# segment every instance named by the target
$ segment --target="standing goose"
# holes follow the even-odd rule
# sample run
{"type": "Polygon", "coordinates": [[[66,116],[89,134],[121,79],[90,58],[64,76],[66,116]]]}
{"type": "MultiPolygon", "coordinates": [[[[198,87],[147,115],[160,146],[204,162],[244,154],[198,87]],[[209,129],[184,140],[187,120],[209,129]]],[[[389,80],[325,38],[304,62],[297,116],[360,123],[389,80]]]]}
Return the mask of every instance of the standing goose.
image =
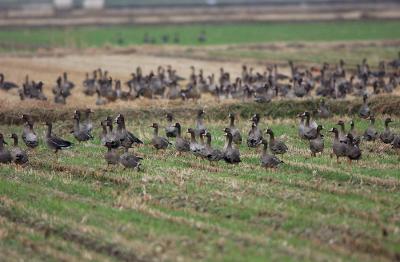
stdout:
{"type": "Polygon", "coordinates": [[[33,122],[26,114],[22,115],[22,118],[25,123],[22,135],[22,138],[25,144],[28,148],[36,148],[38,145],[38,138],[36,134],[33,129],[33,122]]]}
{"type": "Polygon", "coordinates": [[[3,134],[0,133],[0,164],[5,163],[10,163],[12,161],[12,157],[10,151],[5,148],[4,149],[4,144],[8,145],[7,144],[4,140],[4,138],[3,134]]]}
{"type": "Polygon", "coordinates": [[[125,122],[124,117],[122,114],[119,114],[116,118],[115,122],[117,123],[117,131],[116,133],[118,138],[121,142],[121,144],[125,147],[132,147],[133,144],[143,144],[143,142],[132,133],[126,130],[125,122]]]}
{"type": "Polygon", "coordinates": [[[339,131],[335,128],[333,128],[329,131],[333,133],[334,133],[334,137],[332,146],[333,152],[336,156],[337,160],[337,163],[339,163],[339,158],[341,157],[345,157],[346,155],[347,146],[345,142],[341,142],[339,139],[339,131]]]}
{"type": "Polygon", "coordinates": [[[336,124],[340,126],[339,133],[339,137],[340,141],[347,141],[347,136],[345,128],[345,124],[343,120],[339,120],[336,124]]]}
{"type": "Polygon", "coordinates": [[[363,96],[363,104],[359,110],[358,114],[359,114],[360,117],[364,119],[368,119],[371,114],[371,111],[368,105],[368,100],[367,102],[368,96],[369,95],[365,94],[363,96]]]}
{"type": "Polygon", "coordinates": [[[251,120],[252,122],[252,124],[251,129],[248,134],[247,143],[248,147],[254,148],[261,144],[262,142],[262,133],[260,129],[258,128],[258,124],[260,120],[259,114],[254,114],[251,120]]]}
{"type": "Polygon", "coordinates": [[[223,159],[224,158],[224,154],[221,150],[212,148],[211,144],[212,138],[211,133],[208,132],[205,134],[207,138],[206,146],[206,150],[208,151],[207,159],[210,161],[219,161],[223,159]]]}
{"type": "Polygon", "coordinates": [[[117,135],[115,131],[114,133],[113,127],[112,120],[110,116],[108,116],[105,121],[106,125],[108,128],[107,134],[105,138],[105,146],[109,146],[108,145],[112,148],[117,148],[121,145],[121,141],[117,135]]]}
{"type": "Polygon", "coordinates": [[[323,118],[328,118],[332,116],[332,112],[331,114],[329,107],[326,104],[324,99],[321,99],[320,103],[319,104],[319,108],[317,109],[317,113],[318,117],[323,118]]]}
{"type": "Polygon", "coordinates": [[[311,139],[315,139],[317,136],[317,126],[318,126],[315,121],[310,122],[310,113],[308,112],[304,112],[303,114],[306,120],[305,122],[304,133],[304,137],[309,140],[311,139]]]}
{"type": "Polygon", "coordinates": [[[21,150],[22,149],[18,147],[18,137],[14,132],[11,136],[11,137],[14,141],[14,145],[12,149],[10,151],[12,160],[15,164],[22,165],[26,164],[28,161],[28,157],[25,151],[21,150]]]}
{"type": "Polygon", "coordinates": [[[233,113],[229,113],[229,117],[230,121],[229,130],[230,128],[233,138],[233,142],[238,145],[240,145],[242,142],[242,137],[239,130],[235,127],[235,117],[233,113]]]}
{"type": "Polygon", "coordinates": [[[202,151],[204,147],[205,146],[200,145],[196,140],[195,130],[191,128],[190,127],[187,131],[190,135],[191,136],[190,145],[190,150],[196,157],[200,156],[201,149],[202,151]]]}
{"type": "Polygon", "coordinates": [[[69,148],[73,145],[71,142],[65,140],[58,137],[52,133],[52,124],[50,121],[46,121],[47,130],[46,134],[45,139],[47,145],[50,149],[54,150],[55,153],[62,149],[69,148]]]}
{"type": "Polygon", "coordinates": [[[231,133],[229,128],[225,128],[225,130],[224,130],[227,140],[227,144],[225,148],[224,154],[224,158],[225,162],[232,164],[236,164],[240,162],[241,162],[239,150],[233,147],[232,145],[233,137],[231,133]]]}
{"type": "Polygon", "coordinates": [[[204,110],[200,109],[197,114],[196,123],[195,132],[196,136],[200,136],[199,135],[202,130],[206,131],[206,128],[204,124],[204,114],[205,114],[204,110]]]}
{"type": "Polygon", "coordinates": [[[380,138],[383,143],[388,144],[392,143],[395,137],[394,133],[390,130],[389,126],[390,125],[388,124],[392,122],[391,118],[386,118],[385,121],[385,130],[380,134],[380,138]]]}
{"type": "Polygon", "coordinates": [[[183,138],[182,139],[181,132],[181,126],[178,122],[177,124],[176,122],[175,127],[177,131],[176,139],[175,143],[175,147],[179,154],[182,152],[189,152],[190,150],[190,142],[187,140],[183,138]]]}
{"type": "Polygon", "coordinates": [[[153,123],[151,127],[154,129],[153,137],[151,141],[152,146],[156,149],[158,150],[162,149],[166,149],[171,143],[165,138],[158,135],[158,131],[159,127],[157,123],[153,123]]]}
{"type": "Polygon", "coordinates": [[[317,153],[322,153],[324,149],[324,142],[323,137],[320,132],[323,128],[320,124],[317,128],[317,136],[315,139],[311,139],[309,142],[309,146],[311,153],[311,154],[315,158],[317,153]]]}
{"type": "MultiPolygon", "coordinates": [[[[370,120],[370,124],[368,128],[365,131],[363,136],[364,140],[369,141],[375,141],[378,136],[378,133],[375,128],[375,119],[374,115],[370,115],[368,119],[370,120]]],[[[352,139],[354,139],[353,136],[352,139]]]]}
{"type": "Polygon", "coordinates": [[[141,164],[140,161],[144,159],[143,158],[136,156],[132,153],[129,152],[129,147],[125,147],[125,152],[119,157],[119,161],[124,167],[125,168],[135,169],[135,168],[139,170],[141,164]]]}
{"type": "Polygon", "coordinates": [[[304,120],[305,122],[305,117],[303,113],[301,113],[296,116],[299,118],[300,118],[299,126],[298,127],[298,133],[301,139],[306,139],[305,136],[305,125],[304,120]]]}
{"type": "Polygon", "coordinates": [[[165,128],[165,132],[167,137],[177,137],[177,135],[178,131],[176,127],[173,123],[173,115],[171,113],[167,113],[166,116],[167,122],[167,126],[165,128]]]}
{"type": "Polygon", "coordinates": [[[274,155],[269,154],[268,151],[268,141],[264,139],[263,138],[262,144],[264,145],[263,150],[261,156],[261,166],[265,168],[266,170],[269,168],[276,168],[284,161],[282,161],[274,155]]]}
{"type": "Polygon", "coordinates": [[[91,118],[91,114],[94,112],[89,108],[85,110],[85,121],[82,122],[82,127],[88,131],[90,135],[91,131],[92,133],[93,128],[93,124],[91,118]]]}
{"type": "Polygon", "coordinates": [[[266,132],[270,137],[269,143],[270,147],[270,151],[274,154],[284,154],[287,152],[288,148],[283,141],[277,140],[276,140],[273,132],[272,129],[268,128],[266,132]]]}
{"type": "Polygon", "coordinates": [[[359,142],[354,140],[352,135],[350,134],[347,135],[348,140],[346,144],[346,156],[348,157],[350,164],[352,161],[353,160],[358,160],[361,158],[362,154],[358,144],[359,142]]]}
{"type": "Polygon", "coordinates": [[[117,165],[119,163],[119,159],[120,159],[118,154],[115,149],[116,148],[111,147],[111,145],[110,144],[106,144],[107,150],[106,154],[104,155],[104,159],[105,159],[107,163],[107,167],[109,167],[111,165],[117,165]]]}
{"type": "Polygon", "coordinates": [[[20,87],[16,84],[11,82],[5,81],[4,80],[4,74],[0,73],[0,89],[2,90],[9,91],[9,90],[14,88],[18,88],[20,87]]]}
{"type": "Polygon", "coordinates": [[[202,158],[207,158],[209,154],[209,150],[208,150],[206,145],[204,141],[204,137],[206,133],[206,131],[205,130],[201,130],[199,136],[200,140],[200,144],[202,148],[201,149],[199,153],[199,156],[202,158]]]}
{"type": "Polygon", "coordinates": [[[75,112],[74,117],[74,125],[72,133],[76,140],[77,140],[80,142],[89,141],[87,140],[93,139],[93,137],[87,129],[82,127],[80,124],[80,115],[75,112]]]}

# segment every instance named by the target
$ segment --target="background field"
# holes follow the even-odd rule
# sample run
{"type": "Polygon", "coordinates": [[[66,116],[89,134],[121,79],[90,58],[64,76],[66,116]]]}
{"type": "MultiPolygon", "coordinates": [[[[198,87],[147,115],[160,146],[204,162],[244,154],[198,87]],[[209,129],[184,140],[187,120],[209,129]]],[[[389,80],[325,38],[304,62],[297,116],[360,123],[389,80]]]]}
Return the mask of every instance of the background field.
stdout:
{"type": "Polygon", "coordinates": [[[171,43],[175,33],[179,33],[180,45],[191,46],[205,45],[198,42],[199,33],[205,30],[207,40],[205,44],[209,45],[262,43],[269,42],[324,41],[375,40],[395,40],[400,38],[400,21],[366,21],[307,22],[253,23],[237,23],[200,25],[196,24],[190,25],[137,25],[92,27],[50,28],[38,28],[22,29],[14,28],[0,29],[0,44],[5,52],[16,50],[58,47],[82,48],[93,47],[101,47],[106,45],[125,46],[136,44],[142,44],[145,33],[149,34],[150,38],[154,37],[159,45],[163,35],[168,35],[171,43]]]}

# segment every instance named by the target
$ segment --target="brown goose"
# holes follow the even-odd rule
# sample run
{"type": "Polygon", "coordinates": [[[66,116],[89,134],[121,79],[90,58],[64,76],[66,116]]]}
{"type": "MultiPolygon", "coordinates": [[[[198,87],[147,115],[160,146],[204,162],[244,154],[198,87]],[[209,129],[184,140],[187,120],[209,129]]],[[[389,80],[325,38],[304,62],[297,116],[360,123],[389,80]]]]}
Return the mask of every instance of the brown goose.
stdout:
{"type": "Polygon", "coordinates": [[[227,140],[227,144],[225,148],[224,154],[224,158],[225,162],[232,164],[236,164],[241,162],[239,150],[233,147],[232,145],[233,137],[231,133],[229,128],[225,128],[225,130],[224,130],[227,140]]]}
{"type": "Polygon", "coordinates": [[[205,113],[204,110],[200,109],[197,114],[196,123],[195,132],[196,136],[199,136],[201,131],[203,130],[206,131],[206,126],[204,124],[204,117],[205,113]]]}
{"type": "Polygon", "coordinates": [[[370,115],[368,119],[370,120],[370,124],[368,128],[365,131],[363,136],[364,140],[369,141],[375,141],[378,136],[378,133],[375,128],[375,119],[374,115],[370,115]]]}
{"type": "Polygon", "coordinates": [[[261,156],[261,166],[265,168],[266,170],[269,168],[277,168],[280,164],[284,163],[274,155],[270,155],[268,152],[268,141],[264,139],[263,138],[262,144],[264,145],[263,150],[261,156]]]}
{"type": "Polygon", "coordinates": [[[12,161],[12,157],[10,151],[5,148],[4,149],[4,144],[8,145],[7,144],[4,140],[4,138],[3,134],[0,133],[0,163],[10,163],[12,161]]]}
{"type": "Polygon", "coordinates": [[[363,104],[359,110],[358,114],[360,115],[358,116],[364,119],[368,119],[371,114],[371,111],[368,105],[368,100],[367,102],[368,96],[369,95],[365,94],[363,96],[363,104]]]}
{"type": "Polygon", "coordinates": [[[270,151],[274,154],[284,154],[287,152],[288,148],[283,141],[277,140],[275,139],[274,132],[273,133],[272,129],[268,128],[266,132],[270,137],[269,143],[270,147],[270,151]]]}
{"type": "Polygon", "coordinates": [[[166,116],[167,122],[167,126],[165,128],[165,132],[167,137],[177,137],[177,135],[178,131],[176,127],[173,123],[173,115],[171,113],[167,113],[166,116]]]}
{"type": "Polygon", "coordinates": [[[7,91],[9,91],[11,89],[15,88],[19,88],[19,86],[17,84],[10,82],[4,80],[4,74],[0,73],[0,89],[7,91]]]}
{"type": "Polygon", "coordinates": [[[57,150],[63,149],[70,148],[73,144],[70,142],[58,137],[52,133],[52,124],[50,121],[46,121],[47,130],[45,138],[46,143],[48,147],[56,153],[59,151],[57,150]]]}
{"type": "Polygon", "coordinates": [[[317,128],[317,137],[314,139],[309,140],[309,146],[311,153],[311,154],[315,158],[317,153],[322,153],[324,149],[324,142],[323,137],[320,132],[323,128],[320,124],[317,128]]]}
{"type": "Polygon", "coordinates": [[[119,162],[125,167],[123,168],[135,169],[139,170],[141,165],[140,161],[144,159],[143,158],[136,156],[132,153],[129,152],[129,147],[125,147],[125,152],[119,158],[119,162]]]}
{"type": "Polygon", "coordinates": [[[24,114],[22,117],[23,121],[25,122],[23,132],[22,134],[22,138],[25,144],[28,148],[36,148],[38,145],[38,138],[33,128],[33,122],[30,118],[29,116],[24,114]]]}
{"type": "Polygon", "coordinates": [[[394,134],[390,129],[388,124],[392,122],[391,118],[386,118],[385,121],[385,130],[380,134],[380,138],[383,143],[388,144],[392,143],[394,139],[394,134]]]}
{"type": "Polygon", "coordinates": [[[208,132],[205,134],[207,138],[206,146],[205,146],[208,153],[207,155],[207,159],[210,161],[219,161],[223,159],[224,158],[224,154],[221,150],[212,148],[211,143],[212,138],[211,133],[208,132]]]}
{"type": "Polygon", "coordinates": [[[339,139],[339,132],[336,128],[332,128],[329,132],[335,133],[334,134],[333,144],[332,146],[333,152],[336,156],[338,164],[339,162],[339,158],[341,157],[345,157],[346,155],[347,146],[345,142],[341,142],[339,139]]]}
{"type": "Polygon", "coordinates": [[[106,154],[104,155],[104,159],[105,159],[107,163],[107,167],[109,167],[111,165],[117,165],[119,162],[119,156],[114,147],[113,149],[110,144],[106,144],[107,150],[106,154]]]}
{"type": "Polygon", "coordinates": [[[176,122],[175,127],[177,131],[177,134],[175,143],[175,147],[178,152],[178,153],[185,152],[189,152],[190,150],[190,142],[187,140],[183,138],[182,139],[181,132],[181,126],[178,122],[177,124],[176,122]]]}
{"type": "Polygon", "coordinates": [[[12,160],[15,164],[22,165],[28,163],[28,157],[25,151],[18,147],[18,137],[14,132],[11,136],[11,137],[14,141],[14,145],[12,149],[10,151],[12,160]]]}
{"type": "Polygon", "coordinates": [[[156,149],[158,150],[162,149],[166,149],[171,143],[165,138],[158,135],[158,131],[159,127],[157,123],[153,123],[151,127],[154,129],[153,137],[151,141],[152,146],[156,149]]]}
{"type": "Polygon", "coordinates": [[[361,159],[362,153],[359,147],[358,141],[356,141],[354,140],[352,135],[350,134],[347,135],[348,140],[346,144],[346,156],[348,157],[350,164],[352,161],[353,160],[357,160],[361,159]]]}
{"type": "Polygon", "coordinates": [[[339,137],[340,141],[347,141],[347,134],[345,128],[345,124],[343,120],[339,120],[336,124],[340,126],[339,133],[339,137]]]}
{"type": "Polygon", "coordinates": [[[109,116],[108,116],[105,121],[107,128],[108,126],[107,134],[105,138],[105,146],[111,146],[112,148],[116,148],[120,147],[121,143],[121,141],[117,135],[113,130],[112,118],[109,116]]]}
{"type": "Polygon", "coordinates": [[[317,136],[317,126],[318,126],[314,121],[310,122],[310,114],[309,112],[305,112],[303,113],[306,120],[305,122],[304,133],[304,137],[309,140],[311,139],[315,139],[317,136]]]}
{"type": "Polygon", "coordinates": [[[187,131],[190,135],[191,136],[190,145],[190,150],[196,157],[201,156],[200,153],[204,148],[204,146],[198,143],[196,139],[195,130],[191,128],[190,127],[187,131]]]}
{"type": "Polygon", "coordinates": [[[239,130],[236,128],[235,123],[235,117],[233,113],[229,113],[229,117],[230,121],[229,130],[230,128],[233,138],[233,142],[238,145],[240,145],[242,142],[242,137],[239,130]]]}
{"type": "Polygon", "coordinates": [[[121,141],[121,144],[125,147],[132,147],[133,144],[143,144],[143,142],[132,133],[126,130],[125,121],[124,115],[120,114],[116,117],[115,122],[117,123],[117,127],[116,134],[117,138],[121,141]]]}
{"type": "Polygon", "coordinates": [[[251,120],[252,122],[251,130],[250,130],[248,134],[247,143],[248,147],[254,148],[261,144],[263,139],[261,130],[258,128],[258,124],[260,120],[260,118],[259,114],[254,114],[251,120]]]}
{"type": "Polygon", "coordinates": [[[82,128],[80,124],[80,115],[76,112],[74,115],[74,125],[72,133],[76,140],[80,142],[88,141],[89,140],[94,138],[86,128],[82,128]]]}

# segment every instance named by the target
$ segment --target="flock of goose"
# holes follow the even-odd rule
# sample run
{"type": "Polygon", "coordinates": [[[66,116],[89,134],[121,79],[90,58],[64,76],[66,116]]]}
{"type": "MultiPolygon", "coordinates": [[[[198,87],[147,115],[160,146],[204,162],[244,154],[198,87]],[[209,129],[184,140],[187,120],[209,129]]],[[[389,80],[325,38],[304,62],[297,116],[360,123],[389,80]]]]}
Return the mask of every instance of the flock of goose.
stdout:
{"type": "MultiPolygon", "coordinates": [[[[314,67],[301,69],[289,61],[291,75],[286,75],[279,73],[277,65],[268,66],[264,72],[257,72],[243,64],[241,76],[233,80],[230,73],[221,68],[218,80],[214,74],[205,76],[202,69],[197,70],[192,65],[189,80],[178,75],[176,70],[169,66],[165,68],[160,65],[157,69],[155,74],[152,70],[147,76],[139,66],[131,75],[131,79],[124,83],[117,79],[113,79],[108,72],[101,69],[94,70],[91,74],[87,73],[82,85],[84,94],[88,96],[97,95],[96,105],[102,105],[119,100],[131,101],[142,97],[150,99],[162,98],[167,99],[199,100],[203,94],[209,93],[219,101],[225,99],[238,99],[242,101],[254,101],[262,103],[266,103],[277,97],[293,98],[310,96],[314,94],[320,96],[333,99],[344,98],[348,95],[360,96],[384,93],[392,93],[400,83],[400,51],[398,58],[388,62],[380,62],[377,70],[373,71],[365,59],[354,69],[346,69],[343,59],[334,67],[325,62],[320,68],[314,67]]],[[[0,73],[0,89],[7,91],[14,88],[19,88],[19,93],[21,100],[31,99],[48,100],[43,91],[43,82],[30,81],[28,75],[21,88],[16,84],[4,80],[4,75],[0,73]]],[[[66,104],[68,98],[76,85],[68,79],[68,75],[66,73],[58,77],[52,91],[54,95],[54,102],[60,104],[66,104]]]]}
{"type": "MultiPolygon", "coordinates": [[[[243,142],[242,131],[237,128],[235,122],[235,114],[231,113],[228,116],[228,125],[224,130],[226,141],[224,148],[218,149],[212,146],[212,134],[206,127],[204,120],[205,111],[198,110],[194,128],[185,129],[190,136],[189,140],[182,134],[183,128],[179,122],[174,122],[174,116],[170,113],[166,114],[165,136],[160,135],[160,127],[158,123],[154,123],[148,128],[152,128],[154,133],[149,145],[157,150],[166,150],[173,145],[178,155],[185,154],[192,154],[197,158],[205,159],[211,162],[225,161],[230,164],[236,164],[241,162],[239,147],[243,142]],[[175,139],[174,144],[169,140],[175,139]]],[[[344,121],[337,122],[338,128],[333,128],[329,131],[333,133],[333,140],[331,157],[336,156],[338,163],[341,156],[351,161],[361,159],[362,153],[360,146],[361,141],[372,141],[379,140],[386,144],[391,144],[393,148],[400,149],[400,135],[393,133],[388,124],[393,121],[389,118],[384,119],[385,129],[379,133],[374,126],[375,122],[375,117],[366,103],[358,112],[359,117],[371,121],[369,126],[362,135],[355,128],[353,120],[350,124],[350,129],[346,130],[344,121]]],[[[104,156],[108,166],[120,164],[126,168],[139,169],[142,158],[134,154],[131,149],[136,146],[144,144],[142,140],[126,129],[125,118],[121,113],[114,118],[108,116],[101,124],[101,143],[107,150],[104,156]],[[124,149],[121,155],[120,149],[124,149]]],[[[259,114],[254,114],[250,120],[251,124],[247,136],[246,143],[249,148],[263,147],[260,161],[263,168],[275,168],[284,162],[277,157],[288,152],[288,148],[284,142],[276,138],[273,130],[269,128],[263,132],[259,125],[261,118],[259,114]],[[269,135],[269,141],[265,138],[269,135]]],[[[300,119],[298,130],[299,137],[309,143],[309,150],[313,157],[324,151],[324,137],[322,133],[323,127],[312,120],[310,112],[304,112],[297,115],[300,119]]],[[[76,140],[80,143],[93,139],[92,133],[94,126],[91,118],[92,110],[88,109],[83,111],[75,110],[73,118],[74,124],[71,132],[76,140]]],[[[4,136],[0,133],[0,163],[14,163],[18,165],[28,165],[28,153],[19,147],[17,135],[12,133],[11,137],[14,141],[14,145],[10,149],[5,147],[6,143],[4,136]]],[[[72,142],[65,140],[54,134],[51,121],[46,121],[47,131],[43,140],[49,149],[56,153],[60,150],[73,146],[72,142]]],[[[21,137],[27,147],[34,150],[39,144],[39,138],[34,129],[34,123],[31,117],[24,114],[22,118],[24,125],[21,137]]]]}

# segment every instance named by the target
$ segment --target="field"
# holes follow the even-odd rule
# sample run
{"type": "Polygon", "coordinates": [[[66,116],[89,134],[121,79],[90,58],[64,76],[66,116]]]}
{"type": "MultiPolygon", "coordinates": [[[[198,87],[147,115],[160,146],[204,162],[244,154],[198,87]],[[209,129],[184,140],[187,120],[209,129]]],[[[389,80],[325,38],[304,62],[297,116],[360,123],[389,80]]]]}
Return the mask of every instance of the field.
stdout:
{"type": "MultiPolygon", "coordinates": [[[[296,114],[305,110],[313,111],[317,102],[315,98],[292,101],[283,99],[267,104],[242,103],[230,100],[217,104],[209,95],[195,103],[190,102],[140,99],[130,102],[119,101],[102,107],[95,106],[95,97],[83,96],[81,83],[86,73],[100,67],[109,71],[113,78],[126,81],[138,65],[147,73],[161,66],[172,65],[181,76],[188,77],[191,65],[218,76],[220,67],[239,77],[243,63],[254,67],[256,71],[264,71],[266,64],[278,63],[280,72],[288,74],[287,60],[292,59],[299,67],[319,66],[326,61],[334,65],[343,57],[351,73],[364,56],[374,70],[381,59],[387,61],[397,57],[400,44],[400,20],[370,21],[366,20],[307,23],[262,23],[165,25],[50,28],[0,28],[0,71],[6,75],[6,79],[21,84],[28,73],[31,79],[45,81],[44,91],[49,98],[47,102],[20,102],[16,90],[0,93],[0,131],[11,146],[10,133],[21,134],[20,113],[29,113],[36,119],[36,133],[43,137],[45,119],[55,120],[54,133],[75,142],[74,147],[55,155],[48,151],[42,140],[37,150],[28,150],[30,164],[23,168],[13,165],[0,165],[0,260],[17,261],[300,261],[400,261],[400,153],[378,141],[361,143],[363,158],[350,166],[344,158],[339,165],[331,156],[332,135],[328,131],[341,118],[348,124],[353,117],[360,135],[368,126],[367,120],[361,120],[354,114],[361,104],[360,98],[328,102],[335,114],[332,119],[316,120],[324,126],[325,152],[316,158],[309,157],[308,142],[298,139],[296,114]],[[244,142],[240,147],[242,162],[238,165],[230,165],[223,162],[212,164],[188,154],[177,156],[173,146],[162,152],[154,150],[149,144],[152,136],[151,123],[156,122],[165,125],[164,116],[167,111],[172,111],[185,129],[194,126],[194,111],[203,107],[206,112],[206,124],[213,136],[213,146],[222,148],[225,142],[222,129],[227,125],[227,112],[235,112],[238,116],[238,125],[245,138],[250,126],[249,117],[256,112],[263,116],[260,126],[264,129],[269,127],[289,146],[289,153],[281,157],[284,162],[278,169],[267,171],[260,166],[260,150],[248,149],[244,142]],[[99,126],[95,130],[95,139],[86,143],[77,143],[71,135],[73,110],[90,106],[94,111],[94,123],[98,124],[108,115],[126,114],[128,129],[144,140],[145,144],[133,151],[144,158],[141,171],[124,170],[121,166],[108,168],[103,157],[106,149],[100,145],[99,126]],[[65,71],[77,85],[65,106],[53,105],[51,90],[56,78],[65,71]],[[177,45],[161,45],[159,40],[165,32],[172,36],[178,30],[182,41],[177,45]],[[157,36],[157,45],[142,45],[144,32],[157,36]],[[196,38],[203,29],[207,34],[207,43],[199,44],[196,38]]],[[[399,88],[391,96],[371,97],[371,109],[377,113],[377,130],[383,131],[383,118],[391,115],[393,132],[400,133],[399,88]]]]}
{"type": "MultiPolygon", "coordinates": [[[[1,166],[0,191],[1,239],[0,253],[24,259],[73,260],[176,260],[219,260],[232,261],[276,259],[293,260],[342,260],[391,261],[399,258],[399,189],[398,154],[388,147],[383,146],[379,143],[363,143],[364,155],[361,161],[349,166],[343,159],[341,165],[329,157],[331,141],[329,133],[325,132],[326,152],[320,157],[310,159],[306,143],[297,138],[297,123],[290,119],[264,119],[262,127],[271,127],[289,146],[289,154],[282,157],[285,162],[277,171],[266,172],[259,164],[259,153],[240,146],[243,162],[236,166],[220,163],[214,165],[190,155],[176,156],[173,149],[158,153],[147,145],[134,150],[144,158],[142,172],[124,170],[120,167],[107,169],[103,157],[105,149],[100,146],[98,138],[86,144],[76,144],[74,148],[60,153],[58,159],[42,145],[35,152],[30,151],[31,162],[28,168],[22,169],[12,166],[1,166]]],[[[128,127],[148,143],[151,138],[150,122],[136,119],[128,127]]],[[[214,136],[214,145],[221,148],[224,142],[222,134],[226,121],[209,119],[207,123],[214,136]]],[[[71,140],[70,123],[56,125],[56,132],[71,140]]],[[[1,126],[3,133],[20,132],[20,126],[1,126]]],[[[241,118],[239,127],[245,133],[249,125],[247,119],[241,118]]],[[[326,130],[332,127],[337,118],[323,121],[326,130]]],[[[357,121],[356,125],[360,131],[366,128],[366,122],[357,121]]],[[[181,119],[185,126],[193,125],[191,120],[181,119]]],[[[396,123],[396,131],[400,132],[400,126],[396,123]]]]}

